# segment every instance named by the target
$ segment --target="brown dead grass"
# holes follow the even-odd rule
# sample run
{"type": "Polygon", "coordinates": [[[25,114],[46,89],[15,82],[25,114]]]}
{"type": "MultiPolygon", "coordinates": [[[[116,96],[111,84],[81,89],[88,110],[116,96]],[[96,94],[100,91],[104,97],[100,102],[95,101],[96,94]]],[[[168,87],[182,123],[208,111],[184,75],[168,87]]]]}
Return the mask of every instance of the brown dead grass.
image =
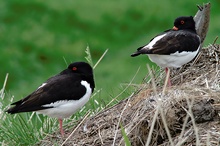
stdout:
{"type": "Polygon", "coordinates": [[[180,69],[171,71],[171,81],[173,85],[172,87],[166,89],[166,93],[163,93],[163,85],[164,77],[160,71],[160,75],[155,78],[157,94],[154,93],[151,84],[143,84],[139,90],[134,94],[112,107],[104,110],[100,112],[96,115],[91,117],[87,116],[82,123],[81,122],[78,128],[74,127],[69,130],[70,133],[75,130],[72,136],[63,138],[60,137],[59,133],[49,136],[39,143],[39,145],[82,145],[86,146],[93,145],[97,146],[124,145],[124,139],[121,133],[120,122],[123,126],[128,136],[132,146],[139,146],[147,144],[148,135],[150,134],[148,142],[150,146],[162,145],[160,146],[177,145],[220,145],[220,123],[219,119],[220,113],[220,80],[219,67],[220,45],[215,44],[202,49],[197,58],[180,69]]]}

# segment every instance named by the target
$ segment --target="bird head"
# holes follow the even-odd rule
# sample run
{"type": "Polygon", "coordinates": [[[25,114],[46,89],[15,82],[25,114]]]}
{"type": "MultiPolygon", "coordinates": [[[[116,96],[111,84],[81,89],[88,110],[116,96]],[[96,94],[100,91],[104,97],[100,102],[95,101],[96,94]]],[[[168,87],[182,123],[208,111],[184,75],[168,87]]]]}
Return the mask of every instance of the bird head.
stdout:
{"type": "Polygon", "coordinates": [[[71,70],[71,72],[76,73],[82,74],[85,75],[92,75],[93,74],[93,70],[91,66],[87,63],[83,62],[75,62],[73,63],[68,66],[68,70],[71,70]]]}
{"type": "Polygon", "coordinates": [[[177,18],[176,18],[174,22],[174,25],[173,30],[182,30],[186,29],[190,30],[195,31],[195,22],[192,16],[182,16],[177,18]]]}

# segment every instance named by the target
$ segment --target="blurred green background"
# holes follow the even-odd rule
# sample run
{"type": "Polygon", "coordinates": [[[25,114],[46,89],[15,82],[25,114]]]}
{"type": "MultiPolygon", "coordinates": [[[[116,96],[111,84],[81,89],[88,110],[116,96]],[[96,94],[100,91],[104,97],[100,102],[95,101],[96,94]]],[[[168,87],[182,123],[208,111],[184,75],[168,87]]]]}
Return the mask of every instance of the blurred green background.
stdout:
{"type": "MultiPolygon", "coordinates": [[[[133,83],[140,84],[147,72],[146,65],[149,61],[146,56],[142,56],[135,58],[131,58],[130,54],[134,52],[137,48],[149,42],[149,40],[157,34],[173,26],[173,22],[176,17],[184,15],[195,15],[198,9],[195,5],[210,2],[205,0],[186,0],[182,1],[170,0],[165,1],[157,0],[67,0],[63,1],[55,0],[7,0],[0,0],[0,62],[1,66],[0,73],[0,84],[2,86],[6,73],[9,73],[9,78],[7,84],[6,90],[19,99],[27,95],[36,88],[49,77],[58,73],[66,67],[65,59],[68,63],[78,61],[85,61],[85,50],[88,45],[90,48],[94,63],[98,60],[104,51],[108,48],[109,50],[104,58],[95,70],[96,84],[97,89],[102,89],[100,97],[104,99],[108,99],[118,94],[124,88],[119,84],[130,82],[139,67],[141,67],[133,83]]],[[[220,32],[220,0],[213,0],[211,3],[211,18],[209,31],[205,43],[207,45],[213,42],[215,38],[220,32]]]]}

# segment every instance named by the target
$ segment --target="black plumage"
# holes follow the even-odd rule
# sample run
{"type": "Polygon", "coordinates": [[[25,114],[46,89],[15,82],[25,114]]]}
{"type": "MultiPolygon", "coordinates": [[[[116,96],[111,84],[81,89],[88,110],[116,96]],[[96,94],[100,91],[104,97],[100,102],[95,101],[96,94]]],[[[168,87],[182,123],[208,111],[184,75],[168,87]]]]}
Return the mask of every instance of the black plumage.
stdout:
{"type": "Polygon", "coordinates": [[[54,116],[60,119],[62,119],[62,117],[66,117],[70,115],[70,113],[74,113],[76,111],[73,109],[77,109],[81,107],[81,105],[78,107],[73,107],[71,111],[68,106],[67,115],[63,114],[65,110],[66,103],[69,107],[69,101],[74,104],[74,102],[83,102],[82,105],[86,103],[88,99],[84,100],[80,98],[88,98],[94,90],[95,86],[93,75],[93,70],[91,66],[87,63],[83,62],[76,62],[69,65],[67,69],[64,70],[58,74],[50,78],[44,83],[35,91],[26,97],[12,104],[15,106],[5,111],[12,114],[23,112],[39,111],[53,117],[54,116]],[[59,112],[59,108],[62,108],[62,112],[54,115],[51,113],[48,114],[47,112],[53,111],[53,108],[59,112]],[[86,87],[87,83],[89,87],[86,87]],[[89,94],[85,97],[83,97],[87,94],[89,94]],[[61,101],[64,104],[60,104],[61,101]],[[81,82],[85,82],[84,84],[81,82]]]}

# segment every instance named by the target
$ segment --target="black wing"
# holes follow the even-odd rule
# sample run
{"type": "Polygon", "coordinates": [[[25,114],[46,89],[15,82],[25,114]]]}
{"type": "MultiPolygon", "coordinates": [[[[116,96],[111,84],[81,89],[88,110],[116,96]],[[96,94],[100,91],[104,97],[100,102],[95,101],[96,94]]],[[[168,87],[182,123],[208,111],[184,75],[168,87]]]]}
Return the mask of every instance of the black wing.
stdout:
{"type": "MultiPolygon", "coordinates": [[[[198,48],[200,44],[200,39],[198,35],[189,31],[186,31],[181,30],[177,31],[172,31],[166,32],[166,35],[155,43],[152,47],[151,49],[146,47],[148,45],[138,48],[138,51],[134,53],[134,56],[136,56],[140,54],[151,54],[168,55],[176,52],[191,51],[196,51],[198,48]]],[[[152,38],[151,42],[153,40],[152,38]]]]}
{"type": "Polygon", "coordinates": [[[85,87],[81,85],[81,80],[80,76],[74,75],[76,76],[70,75],[72,76],[68,75],[63,74],[65,75],[61,75],[53,77],[47,80],[47,84],[42,87],[41,87],[23,99],[12,104],[12,105],[16,105],[8,110],[7,111],[8,113],[12,113],[27,112],[40,110],[48,108],[53,108],[51,107],[44,107],[41,105],[49,104],[57,101],[64,100],[77,100],[81,98],[86,92],[86,88],[85,87]]]}

